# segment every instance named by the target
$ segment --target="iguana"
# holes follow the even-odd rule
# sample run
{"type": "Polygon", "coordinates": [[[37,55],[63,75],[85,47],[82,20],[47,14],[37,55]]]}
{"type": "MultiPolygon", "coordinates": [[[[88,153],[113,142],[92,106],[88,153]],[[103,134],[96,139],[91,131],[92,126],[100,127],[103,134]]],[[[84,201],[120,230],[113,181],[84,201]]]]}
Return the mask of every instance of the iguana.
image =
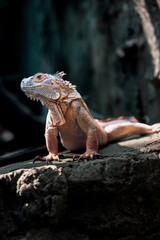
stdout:
{"type": "Polygon", "coordinates": [[[76,89],[69,81],[63,80],[64,72],[58,72],[53,75],[49,74],[39,73],[28,78],[24,78],[21,83],[21,88],[24,93],[32,99],[40,100],[42,104],[46,105],[49,111],[47,116],[45,132],[46,144],[48,152],[48,155],[43,157],[37,156],[35,160],[45,161],[58,160],[59,162],[61,154],[58,153],[58,144],[57,135],[59,134],[62,145],[67,149],[73,151],[82,150],[86,151],[82,154],[75,154],[73,158],[79,160],[99,158],[103,157],[98,152],[98,148],[105,145],[109,142],[126,137],[132,134],[145,134],[154,133],[160,131],[160,124],[155,124],[151,126],[139,122],[133,117],[127,117],[129,118],[122,117],[115,119],[98,120],[93,118],[87,106],[76,89]]]}

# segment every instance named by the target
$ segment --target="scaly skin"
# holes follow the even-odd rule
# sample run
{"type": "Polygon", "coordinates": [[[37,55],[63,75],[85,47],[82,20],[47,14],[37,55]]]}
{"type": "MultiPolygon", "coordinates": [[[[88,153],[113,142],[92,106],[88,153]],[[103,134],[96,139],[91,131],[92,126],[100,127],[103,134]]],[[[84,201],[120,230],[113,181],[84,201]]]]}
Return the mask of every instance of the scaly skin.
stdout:
{"type": "Polygon", "coordinates": [[[122,117],[115,119],[95,120],[92,116],[87,106],[73,85],[67,81],[63,80],[64,72],[61,72],[54,75],[39,73],[31,77],[23,79],[21,83],[21,89],[31,98],[39,100],[48,107],[49,111],[47,116],[45,134],[46,144],[49,154],[44,157],[37,156],[34,160],[46,161],[57,160],[59,161],[63,154],[58,154],[58,144],[57,135],[59,134],[62,145],[66,148],[73,151],[82,150],[86,151],[82,154],[78,154],[74,155],[73,159],[83,160],[88,159],[100,158],[102,157],[98,152],[98,147],[106,144],[107,142],[126,137],[134,133],[141,134],[153,133],[160,131],[160,124],[156,124],[151,126],[140,123],[133,117],[126,118],[122,117]]]}

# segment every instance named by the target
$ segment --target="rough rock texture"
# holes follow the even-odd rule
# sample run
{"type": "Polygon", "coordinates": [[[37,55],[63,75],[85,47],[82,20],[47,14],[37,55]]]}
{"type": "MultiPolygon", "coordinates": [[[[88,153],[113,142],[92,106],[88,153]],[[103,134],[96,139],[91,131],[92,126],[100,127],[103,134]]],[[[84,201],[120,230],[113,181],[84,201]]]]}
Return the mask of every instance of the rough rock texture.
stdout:
{"type": "Polygon", "coordinates": [[[156,134],[141,138],[132,139],[117,143],[112,144],[100,151],[105,155],[104,159],[81,163],[71,162],[70,159],[58,164],[54,163],[47,166],[42,163],[38,163],[33,166],[31,160],[20,164],[15,164],[1,168],[0,173],[0,239],[23,240],[37,239],[42,240],[57,240],[66,239],[87,240],[94,239],[107,240],[160,239],[160,167],[159,150],[160,142],[159,138],[160,134],[156,134]]]}

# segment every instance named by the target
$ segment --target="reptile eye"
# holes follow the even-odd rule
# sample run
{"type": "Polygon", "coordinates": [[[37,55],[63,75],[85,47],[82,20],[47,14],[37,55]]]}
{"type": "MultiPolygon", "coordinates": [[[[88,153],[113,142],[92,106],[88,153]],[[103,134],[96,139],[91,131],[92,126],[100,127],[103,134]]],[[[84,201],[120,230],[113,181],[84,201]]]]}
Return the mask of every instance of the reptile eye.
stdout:
{"type": "Polygon", "coordinates": [[[33,78],[34,81],[38,82],[43,81],[44,77],[45,79],[45,74],[41,73],[37,73],[33,78]]]}
{"type": "Polygon", "coordinates": [[[58,100],[60,97],[60,93],[61,92],[57,91],[53,93],[52,98],[54,100],[58,100]]]}

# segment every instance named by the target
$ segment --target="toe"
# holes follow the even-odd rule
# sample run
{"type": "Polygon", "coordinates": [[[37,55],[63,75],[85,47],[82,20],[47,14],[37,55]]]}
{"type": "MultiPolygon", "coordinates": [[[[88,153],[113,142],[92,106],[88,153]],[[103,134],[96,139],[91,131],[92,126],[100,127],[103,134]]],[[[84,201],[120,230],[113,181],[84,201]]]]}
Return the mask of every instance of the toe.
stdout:
{"type": "Polygon", "coordinates": [[[46,160],[45,157],[42,157],[40,155],[36,156],[33,160],[33,164],[38,161],[45,161],[46,160]]]}

